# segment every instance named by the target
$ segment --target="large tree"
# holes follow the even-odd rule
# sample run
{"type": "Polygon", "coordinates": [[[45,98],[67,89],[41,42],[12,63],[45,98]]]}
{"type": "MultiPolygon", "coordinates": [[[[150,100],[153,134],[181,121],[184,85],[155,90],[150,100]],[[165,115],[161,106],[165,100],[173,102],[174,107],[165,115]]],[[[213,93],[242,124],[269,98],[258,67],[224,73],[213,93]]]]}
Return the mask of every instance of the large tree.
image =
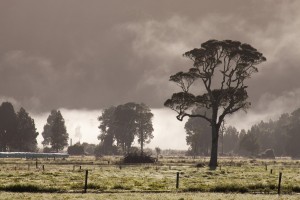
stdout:
{"type": "Polygon", "coordinates": [[[114,114],[114,128],[115,138],[119,147],[120,145],[124,153],[129,153],[136,134],[136,113],[134,109],[135,105],[134,103],[125,103],[127,104],[117,106],[114,114]]]}
{"type": "Polygon", "coordinates": [[[201,48],[196,48],[185,53],[184,56],[190,59],[194,63],[188,72],[179,72],[171,76],[169,80],[178,84],[182,91],[178,93],[174,93],[171,98],[166,101],[164,105],[178,112],[177,119],[182,121],[184,117],[199,117],[205,119],[210,123],[211,127],[212,142],[211,147],[211,154],[209,166],[214,170],[217,166],[219,129],[226,115],[228,115],[242,109],[246,109],[251,105],[247,100],[248,96],[247,94],[245,80],[251,77],[252,73],[257,72],[256,65],[266,60],[262,53],[258,51],[249,44],[244,44],[238,41],[226,40],[222,41],[214,40],[210,40],[201,44],[201,48]],[[211,115],[206,114],[206,112],[199,114],[194,114],[190,112],[194,106],[207,108],[212,111],[211,115]],[[195,84],[196,80],[200,80],[201,84],[195,84]],[[190,89],[194,85],[198,89],[190,89]]]}
{"type": "MultiPolygon", "coordinates": [[[[100,124],[99,128],[101,132],[98,138],[101,140],[100,147],[101,151],[105,149],[110,149],[115,151],[113,144],[116,140],[117,145],[123,150],[123,153],[129,153],[131,146],[136,136],[141,146],[141,152],[143,152],[144,143],[149,142],[153,138],[152,131],[153,133],[152,119],[153,115],[148,107],[144,104],[138,104],[130,102],[130,103],[123,104],[116,107],[111,107],[103,111],[101,116],[98,117],[100,124]]],[[[111,151],[105,151],[102,153],[108,153],[111,151]]]]}
{"type": "Polygon", "coordinates": [[[52,149],[57,152],[62,149],[68,145],[68,134],[66,128],[64,119],[59,110],[52,110],[50,114],[47,119],[47,123],[44,127],[44,130],[42,134],[44,141],[41,143],[45,146],[50,144],[52,149]]]}
{"type": "Polygon", "coordinates": [[[17,117],[12,104],[9,102],[3,102],[0,107],[0,151],[9,151],[14,150],[14,142],[21,139],[17,137],[17,117]]]}
{"type": "Polygon", "coordinates": [[[34,121],[29,115],[24,108],[21,108],[17,114],[17,135],[19,139],[14,142],[14,146],[18,151],[33,152],[37,150],[37,141],[36,139],[38,135],[38,133],[36,129],[34,121]]]}

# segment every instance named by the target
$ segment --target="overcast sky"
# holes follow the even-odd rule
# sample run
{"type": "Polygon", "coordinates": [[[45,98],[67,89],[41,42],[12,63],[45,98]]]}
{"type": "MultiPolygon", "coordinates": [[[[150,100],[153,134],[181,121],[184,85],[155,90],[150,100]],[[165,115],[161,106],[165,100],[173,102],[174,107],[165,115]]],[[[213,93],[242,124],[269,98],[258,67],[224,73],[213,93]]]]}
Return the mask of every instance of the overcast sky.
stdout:
{"type": "MultiPolygon", "coordinates": [[[[300,69],[300,1],[294,0],[206,0],[163,0],[159,1],[147,0],[84,0],[48,0],[0,0],[0,101],[9,100],[17,106],[22,106],[41,121],[38,127],[42,127],[51,109],[62,109],[70,118],[65,120],[73,124],[69,131],[75,135],[78,121],[72,121],[71,116],[80,114],[95,121],[93,139],[98,134],[96,117],[102,108],[132,101],[145,103],[158,113],[155,117],[156,136],[166,134],[162,127],[168,125],[167,118],[172,118],[173,127],[180,126],[177,131],[183,141],[175,145],[185,148],[183,124],[175,121],[175,113],[162,109],[164,101],[174,92],[178,91],[175,85],[168,81],[170,75],[182,70],[187,70],[191,63],[181,55],[210,39],[231,39],[250,44],[265,55],[268,61],[258,66],[259,72],[248,81],[250,98],[252,107],[247,114],[243,113],[233,116],[228,120],[242,129],[257,121],[274,117],[285,111],[289,112],[300,106],[300,83],[299,79],[300,69]]],[[[82,130],[89,125],[82,125],[82,130]]],[[[153,142],[152,146],[160,144],[153,142]]]]}

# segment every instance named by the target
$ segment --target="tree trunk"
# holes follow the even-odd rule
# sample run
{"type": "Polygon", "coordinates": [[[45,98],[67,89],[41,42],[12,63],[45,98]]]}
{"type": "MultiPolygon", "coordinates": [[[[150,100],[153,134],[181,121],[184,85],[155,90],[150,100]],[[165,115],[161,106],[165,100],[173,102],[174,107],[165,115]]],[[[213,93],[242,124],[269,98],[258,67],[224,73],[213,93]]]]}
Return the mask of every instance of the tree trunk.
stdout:
{"type": "Polygon", "coordinates": [[[217,167],[218,151],[218,129],[216,124],[213,124],[212,127],[212,138],[211,155],[209,165],[209,166],[211,170],[215,170],[217,167]]]}

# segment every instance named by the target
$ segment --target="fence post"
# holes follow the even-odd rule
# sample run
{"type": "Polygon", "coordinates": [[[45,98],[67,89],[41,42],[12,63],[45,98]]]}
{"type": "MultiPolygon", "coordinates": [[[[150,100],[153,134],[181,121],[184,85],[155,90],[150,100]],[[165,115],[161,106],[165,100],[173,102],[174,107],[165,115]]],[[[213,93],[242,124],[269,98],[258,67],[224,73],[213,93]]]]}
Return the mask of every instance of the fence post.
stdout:
{"type": "Polygon", "coordinates": [[[44,169],[44,165],[42,165],[42,169],[44,172],[45,167],[44,169]]]}
{"type": "Polygon", "coordinates": [[[271,174],[272,174],[273,170],[271,168],[270,173],[271,174]]]}
{"type": "Polygon", "coordinates": [[[36,157],[36,170],[38,167],[38,161],[36,157]]]}
{"type": "Polygon", "coordinates": [[[265,168],[266,172],[268,169],[267,168],[267,164],[265,164],[265,168]]]}
{"type": "Polygon", "coordinates": [[[84,193],[88,192],[87,191],[87,187],[88,177],[88,170],[86,170],[85,176],[85,180],[84,193]]]}
{"type": "Polygon", "coordinates": [[[177,172],[176,181],[176,189],[180,188],[179,187],[179,172],[177,172]]]}
{"type": "Polygon", "coordinates": [[[282,172],[280,172],[279,175],[278,190],[278,195],[280,195],[281,191],[281,182],[282,176],[282,172]]]}

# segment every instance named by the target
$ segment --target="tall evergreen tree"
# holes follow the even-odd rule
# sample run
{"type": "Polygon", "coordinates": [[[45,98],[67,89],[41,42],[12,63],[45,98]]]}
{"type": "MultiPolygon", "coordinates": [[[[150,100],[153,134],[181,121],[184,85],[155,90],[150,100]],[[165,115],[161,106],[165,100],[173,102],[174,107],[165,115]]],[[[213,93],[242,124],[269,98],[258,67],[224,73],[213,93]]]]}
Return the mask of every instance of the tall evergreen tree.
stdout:
{"type": "Polygon", "coordinates": [[[17,117],[12,104],[9,102],[3,102],[0,107],[0,151],[14,151],[14,142],[20,139],[17,136],[17,117]]]}
{"type": "Polygon", "coordinates": [[[18,139],[14,141],[14,148],[18,150],[18,151],[33,152],[37,150],[37,141],[36,139],[38,135],[38,133],[36,129],[34,121],[29,115],[24,108],[21,108],[17,114],[17,133],[18,139]]]}
{"type": "Polygon", "coordinates": [[[68,145],[68,139],[69,137],[66,128],[64,119],[59,110],[52,110],[47,120],[47,124],[44,126],[44,130],[42,134],[44,141],[41,143],[45,146],[50,144],[52,149],[56,151],[57,152],[62,149],[68,145]]]}

